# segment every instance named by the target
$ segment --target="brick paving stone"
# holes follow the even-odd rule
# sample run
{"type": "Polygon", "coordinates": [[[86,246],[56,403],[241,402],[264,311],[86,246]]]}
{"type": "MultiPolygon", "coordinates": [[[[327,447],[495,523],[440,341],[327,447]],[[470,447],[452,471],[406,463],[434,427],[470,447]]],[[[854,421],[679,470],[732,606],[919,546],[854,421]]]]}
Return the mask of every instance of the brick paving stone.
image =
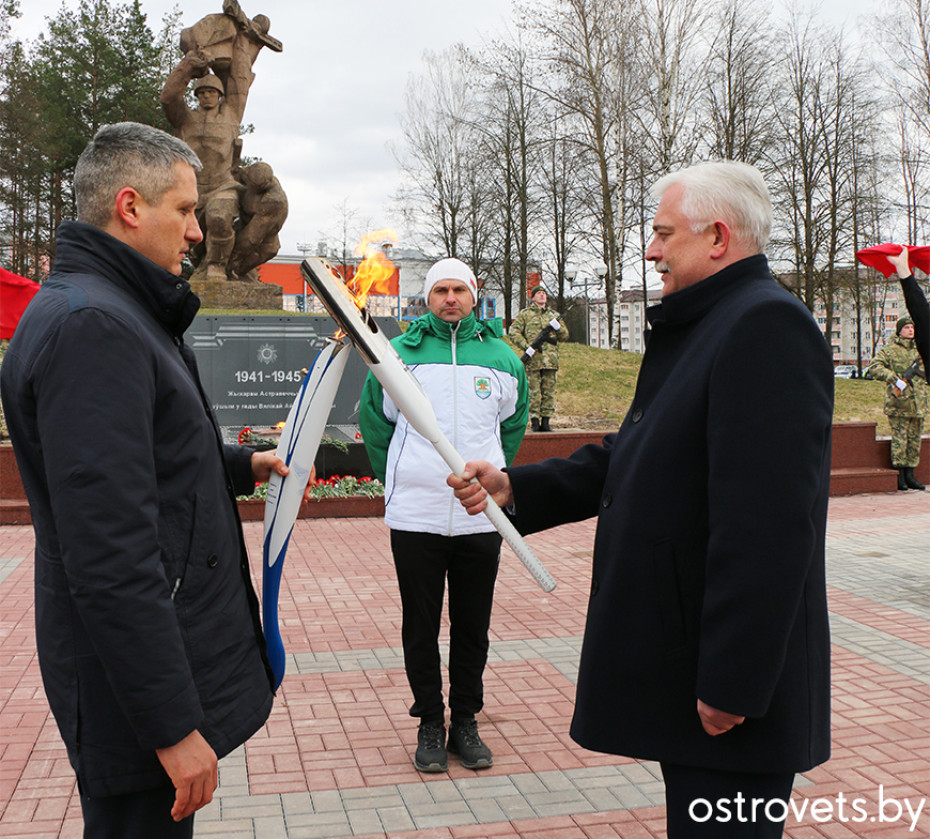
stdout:
{"type": "MultiPolygon", "coordinates": [[[[198,814],[196,834],[234,839],[342,839],[475,839],[479,837],[664,839],[663,785],[658,765],[584,751],[568,735],[588,590],[593,521],[530,536],[528,540],[559,582],[554,593],[542,593],[509,550],[504,550],[495,600],[481,733],[495,753],[495,766],[480,773],[464,770],[453,755],[448,772],[423,776],[411,765],[416,736],[400,646],[400,610],[386,528],[379,519],[336,519],[299,521],[291,541],[279,605],[289,667],[267,726],[220,764],[220,785],[213,803],[198,814]]],[[[915,804],[930,797],[930,571],[926,547],[930,524],[930,494],[903,493],[831,499],[828,533],[828,576],[833,637],[834,758],[797,779],[793,803],[859,797],[877,815],[880,794],[915,804]]],[[[0,836],[80,839],[81,823],[74,778],[43,695],[32,637],[32,528],[1,527],[0,544],[0,836]]],[[[930,834],[927,804],[915,834],[903,823],[821,821],[788,817],[788,839],[894,839],[930,834]]],[[[247,524],[245,530],[258,585],[261,524],[247,524]]],[[[440,630],[443,660],[448,656],[448,622],[440,630]]]]}

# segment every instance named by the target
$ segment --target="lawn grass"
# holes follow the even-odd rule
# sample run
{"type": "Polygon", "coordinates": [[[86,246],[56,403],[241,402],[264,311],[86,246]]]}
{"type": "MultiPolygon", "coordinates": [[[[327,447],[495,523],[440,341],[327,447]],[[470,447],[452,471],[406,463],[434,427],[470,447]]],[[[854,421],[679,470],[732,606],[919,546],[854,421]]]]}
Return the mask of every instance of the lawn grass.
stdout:
{"type": "Polygon", "coordinates": [[[834,422],[877,422],[877,436],[890,436],[891,431],[888,419],[883,412],[884,393],[886,384],[878,381],[863,379],[836,379],[834,414],[834,422]]]}
{"type": "Polygon", "coordinates": [[[615,428],[624,417],[632,401],[642,356],[636,353],[599,349],[572,343],[560,346],[560,365],[556,395],[556,414],[562,418],[572,417],[576,427],[615,428]]]}
{"type": "MultiPolygon", "coordinates": [[[[571,343],[560,346],[560,366],[556,396],[556,417],[553,424],[557,427],[577,427],[601,430],[615,429],[624,416],[632,400],[642,355],[635,353],[598,349],[571,343]]],[[[890,427],[882,409],[884,384],[873,380],[839,379],[835,380],[834,422],[876,422],[878,436],[890,436],[890,427]]]]}

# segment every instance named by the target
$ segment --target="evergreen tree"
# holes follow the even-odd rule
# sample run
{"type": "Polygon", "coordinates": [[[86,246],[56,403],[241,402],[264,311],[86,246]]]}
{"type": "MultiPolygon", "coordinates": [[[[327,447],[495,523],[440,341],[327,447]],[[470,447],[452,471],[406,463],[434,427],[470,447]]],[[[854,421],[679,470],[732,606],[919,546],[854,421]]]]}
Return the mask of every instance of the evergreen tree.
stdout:
{"type": "Polygon", "coordinates": [[[0,44],[4,46],[0,75],[0,238],[9,247],[11,269],[30,276],[44,275],[54,252],[55,231],[64,218],[74,217],[73,172],[79,154],[96,131],[104,124],[132,121],[167,127],[158,99],[167,66],[174,59],[178,14],[168,17],[158,38],[153,34],[139,1],[79,0],[74,8],[63,6],[34,44],[9,43],[9,18],[15,16],[17,0],[0,0],[0,44]]]}

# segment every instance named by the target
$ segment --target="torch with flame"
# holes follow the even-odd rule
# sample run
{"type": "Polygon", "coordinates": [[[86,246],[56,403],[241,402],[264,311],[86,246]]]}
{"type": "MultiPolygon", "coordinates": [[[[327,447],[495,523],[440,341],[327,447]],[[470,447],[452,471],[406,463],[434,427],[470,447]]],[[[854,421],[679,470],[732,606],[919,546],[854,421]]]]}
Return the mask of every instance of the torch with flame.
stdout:
{"type": "MultiPolygon", "coordinates": [[[[280,685],[285,672],[286,658],[278,617],[278,600],[284,562],[290,538],[330,411],[336,396],[349,354],[344,332],[326,342],[303,381],[281,432],[277,452],[290,470],[285,477],[273,472],[269,481],[264,514],[262,611],[268,658],[275,678],[275,690],[280,685]]],[[[386,239],[396,240],[392,231],[377,231],[364,239],[359,247],[368,257],[363,262],[364,269],[352,282],[364,306],[364,296],[372,283],[382,284],[393,274],[394,268],[382,251],[386,239]],[[382,246],[368,254],[373,242],[382,246]]]]}
{"type": "MultiPolygon", "coordinates": [[[[428,397],[421,385],[380,330],[364,305],[369,290],[393,276],[394,266],[381,252],[365,260],[350,284],[344,284],[330,265],[320,258],[312,257],[302,261],[301,272],[329,313],[352,342],[373,374],[415,430],[433,445],[453,473],[461,476],[465,467],[464,459],[442,432],[428,397]]],[[[545,592],[552,591],[557,583],[489,495],[485,513],[545,592]]],[[[383,236],[383,230],[373,236],[383,236]]]]}

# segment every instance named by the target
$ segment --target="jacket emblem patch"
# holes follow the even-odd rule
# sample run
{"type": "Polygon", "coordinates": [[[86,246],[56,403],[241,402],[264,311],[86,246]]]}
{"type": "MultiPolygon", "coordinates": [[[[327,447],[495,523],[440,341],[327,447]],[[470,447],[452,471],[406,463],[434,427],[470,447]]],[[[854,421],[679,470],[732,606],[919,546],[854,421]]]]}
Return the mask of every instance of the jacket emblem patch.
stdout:
{"type": "Polygon", "coordinates": [[[491,394],[491,388],[489,379],[484,377],[475,377],[474,382],[475,394],[482,399],[487,399],[491,394]]]}

